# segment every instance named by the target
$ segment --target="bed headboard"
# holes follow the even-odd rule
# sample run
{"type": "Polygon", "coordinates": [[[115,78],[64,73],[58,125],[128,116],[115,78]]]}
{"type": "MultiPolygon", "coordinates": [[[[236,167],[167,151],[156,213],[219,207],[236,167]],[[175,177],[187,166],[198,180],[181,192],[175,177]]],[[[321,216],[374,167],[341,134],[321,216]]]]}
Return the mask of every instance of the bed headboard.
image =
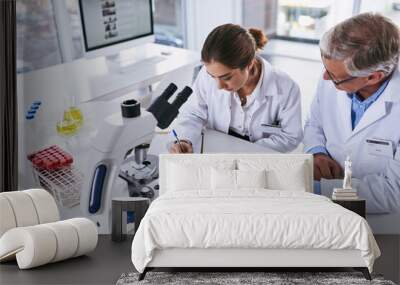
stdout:
{"type": "Polygon", "coordinates": [[[168,183],[168,168],[171,163],[180,163],[197,165],[201,164],[209,166],[217,163],[221,161],[232,161],[237,169],[238,165],[241,162],[245,161],[252,162],[250,161],[270,163],[272,165],[276,165],[280,164],[284,165],[288,163],[304,163],[305,169],[305,176],[306,192],[313,192],[313,156],[310,154],[261,154],[257,153],[251,154],[231,154],[218,153],[214,154],[160,154],[159,159],[159,174],[160,196],[168,190],[166,186],[168,183]]]}

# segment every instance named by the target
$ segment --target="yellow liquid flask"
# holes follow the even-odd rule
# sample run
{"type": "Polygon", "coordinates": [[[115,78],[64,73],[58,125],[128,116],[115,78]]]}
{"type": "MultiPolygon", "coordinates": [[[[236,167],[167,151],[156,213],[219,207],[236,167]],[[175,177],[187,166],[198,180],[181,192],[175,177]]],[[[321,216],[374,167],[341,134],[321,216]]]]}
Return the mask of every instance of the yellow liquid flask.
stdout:
{"type": "Polygon", "coordinates": [[[69,120],[65,120],[57,122],[56,127],[57,132],[59,135],[66,136],[70,136],[76,134],[79,129],[78,124],[77,126],[76,122],[69,120]]]}
{"type": "Polygon", "coordinates": [[[79,129],[83,124],[83,115],[81,111],[78,107],[70,107],[68,110],[64,111],[64,120],[67,121],[74,121],[77,125],[79,129]]]}
{"type": "Polygon", "coordinates": [[[70,96],[65,98],[65,104],[66,108],[63,113],[61,121],[58,121],[56,125],[56,129],[59,135],[64,136],[71,136],[77,134],[81,128],[83,124],[83,115],[81,111],[75,104],[75,96],[70,96]]]}

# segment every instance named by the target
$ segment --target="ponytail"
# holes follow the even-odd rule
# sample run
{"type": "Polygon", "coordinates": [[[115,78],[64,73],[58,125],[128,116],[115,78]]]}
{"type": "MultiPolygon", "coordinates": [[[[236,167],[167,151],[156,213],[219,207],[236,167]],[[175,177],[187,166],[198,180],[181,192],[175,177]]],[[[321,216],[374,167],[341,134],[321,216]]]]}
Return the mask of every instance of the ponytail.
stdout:
{"type": "Polygon", "coordinates": [[[267,37],[263,32],[262,30],[254,28],[247,29],[249,30],[247,31],[251,34],[255,41],[255,43],[257,50],[263,49],[267,42],[268,42],[268,38],[267,37]]]}

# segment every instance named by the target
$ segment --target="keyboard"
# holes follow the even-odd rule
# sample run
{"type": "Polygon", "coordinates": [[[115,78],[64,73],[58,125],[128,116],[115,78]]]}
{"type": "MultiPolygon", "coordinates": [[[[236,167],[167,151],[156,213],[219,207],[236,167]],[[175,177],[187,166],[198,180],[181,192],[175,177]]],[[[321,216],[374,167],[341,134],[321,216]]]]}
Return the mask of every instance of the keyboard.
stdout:
{"type": "Polygon", "coordinates": [[[163,61],[166,60],[166,57],[160,56],[155,56],[151,57],[136,61],[133,63],[126,66],[121,67],[118,71],[120,73],[128,73],[137,71],[146,67],[146,66],[153,65],[154,65],[163,61]]]}

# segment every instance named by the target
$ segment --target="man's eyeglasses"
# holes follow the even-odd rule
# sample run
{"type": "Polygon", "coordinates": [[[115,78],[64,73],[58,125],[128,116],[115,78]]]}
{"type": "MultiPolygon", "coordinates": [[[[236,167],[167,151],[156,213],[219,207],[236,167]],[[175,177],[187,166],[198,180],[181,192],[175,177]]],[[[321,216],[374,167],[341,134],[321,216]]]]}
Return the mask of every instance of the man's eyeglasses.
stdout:
{"type": "Polygon", "coordinates": [[[356,78],[359,78],[357,77],[351,76],[345,79],[341,80],[338,81],[334,79],[331,73],[329,72],[324,63],[323,63],[325,70],[327,73],[331,81],[337,86],[342,84],[346,82],[348,82],[356,78]]]}

